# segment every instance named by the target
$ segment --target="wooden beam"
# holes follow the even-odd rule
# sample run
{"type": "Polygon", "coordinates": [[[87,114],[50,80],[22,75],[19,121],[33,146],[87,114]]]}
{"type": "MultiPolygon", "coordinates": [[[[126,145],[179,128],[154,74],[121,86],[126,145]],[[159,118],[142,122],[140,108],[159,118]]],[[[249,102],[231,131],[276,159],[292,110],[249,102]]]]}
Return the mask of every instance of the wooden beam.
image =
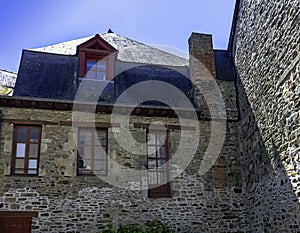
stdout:
{"type": "Polygon", "coordinates": [[[38,217],[38,212],[34,211],[0,211],[0,218],[13,217],[27,217],[29,218],[34,217],[38,217]]]}

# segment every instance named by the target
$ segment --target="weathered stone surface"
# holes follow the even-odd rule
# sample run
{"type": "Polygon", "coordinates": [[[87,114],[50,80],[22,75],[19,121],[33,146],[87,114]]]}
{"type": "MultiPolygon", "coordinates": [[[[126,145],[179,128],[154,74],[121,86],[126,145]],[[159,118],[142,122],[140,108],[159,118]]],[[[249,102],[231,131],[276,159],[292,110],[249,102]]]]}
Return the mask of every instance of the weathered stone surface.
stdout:
{"type": "MultiPolygon", "coordinates": [[[[134,188],[143,185],[142,177],[131,177],[123,174],[117,177],[128,183],[128,188],[133,186],[132,190],[114,187],[97,177],[90,177],[76,176],[76,141],[74,137],[71,124],[62,125],[58,122],[71,121],[71,112],[13,108],[1,108],[3,117],[2,127],[2,145],[13,139],[13,125],[4,121],[8,119],[23,119],[25,114],[29,120],[42,121],[42,141],[43,147],[41,151],[39,177],[10,176],[11,149],[8,151],[1,147],[0,167],[4,170],[4,174],[0,176],[0,193],[3,198],[4,205],[3,210],[30,210],[39,212],[38,218],[33,219],[33,232],[75,232],[95,232],[111,223],[115,225],[135,222],[137,218],[142,225],[146,220],[157,219],[164,221],[178,232],[214,232],[217,228],[225,231],[239,225],[243,217],[239,212],[242,194],[235,191],[242,188],[240,180],[238,129],[238,121],[227,121],[226,141],[220,154],[221,159],[217,164],[223,166],[221,175],[226,177],[213,176],[213,168],[204,176],[198,176],[199,167],[204,156],[210,137],[210,120],[199,121],[200,136],[198,149],[192,161],[182,174],[171,181],[171,198],[148,198],[146,192],[134,188]],[[225,180],[219,185],[219,180],[225,180]]],[[[142,153],[138,156],[127,151],[118,144],[111,128],[108,129],[109,146],[108,154],[117,163],[135,168],[145,167],[147,160],[142,153]]],[[[141,142],[145,142],[146,130],[142,128],[134,128],[134,123],[149,123],[159,121],[173,125],[179,124],[177,118],[145,117],[131,116],[129,125],[132,136],[141,142]]],[[[169,132],[169,144],[171,157],[177,150],[179,141],[183,138],[193,141],[193,131],[185,131],[180,135],[180,131],[174,130],[169,132]]],[[[95,118],[96,122],[110,122],[110,115],[96,114],[95,118]]],[[[187,144],[180,153],[184,156],[191,144],[187,144]]],[[[109,172],[115,172],[114,165],[109,163],[109,172]]],[[[179,172],[171,168],[171,176],[179,172]]],[[[119,115],[118,120],[123,122],[123,116],[119,115]]],[[[74,130],[76,137],[76,126],[74,130]]],[[[117,134],[121,132],[117,130],[117,134]]]]}
{"type": "Polygon", "coordinates": [[[300,227],[299,190],[300,186],[299,179],[299,157],[300,153],[299,132],[299,114],[300,110],[298,88],[300,82],[299,73],[300,68],[299,55],[300,44],[299,5],[299,0],[283,1],[267,1],[243,0],[238,15],[235,39],[233,51],[234,59],[239,79],[237,83],[241,122],[241,141],[242,148],[241,152],[244,189],[247,193],[245,197],[245,210],[248,217],[245,232],[296,232],[300,227]]]}

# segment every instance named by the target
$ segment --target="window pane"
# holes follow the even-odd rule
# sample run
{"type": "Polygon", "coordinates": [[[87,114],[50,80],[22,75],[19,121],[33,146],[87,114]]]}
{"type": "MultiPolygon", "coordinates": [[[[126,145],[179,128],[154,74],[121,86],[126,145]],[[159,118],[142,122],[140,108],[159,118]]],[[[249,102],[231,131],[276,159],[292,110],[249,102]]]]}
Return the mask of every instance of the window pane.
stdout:
{"type": "Polygon", "coordinates": [[[28,174],[37,174],[37,170],[28,170],[28,174]]]}
{"type": "Polygon", "coordinates": [[[94,164],[95,166],[94,171],[95,169],[95,173],[100,174],[106,173],[106,161],[104,161],[96,160],[94,164]]]}
{"type": "Polygon", "coordinates": [[[166,173],[164,172],[158,172],[158,183],[162,184],[165,183],[166,183],[166,173]]]}
{"type": "Polygon", "coordinates": [[[148,160],[148,169],[151,169],[156,168],[156,160],[148,160]]]}
{"type": "Polygon", "coordinates": [[[100,71],[96,72],[96,79],[101,80],[106,80],[106,72],[98,72],[100,71]]]}
{"type": "Polygon", "coordinates": [[[148,144],[156,145],[155,144],[155,134],[148,134],[148,144]]]}
{"type": "Polygon", "coordinates": [[[91,170],[92,168],[91,164],[91,160],[84,160],[84,168],[88,170],[91,170]]]}
{"type": "Polygon", "coordinates": [[[78,167],[80,168],[84,168],[84,162],[81,158],[78,162],[78,167]]]}
{"type": "Polygon", "coordinates": [[[30,159],[28,164],[28,168],[31,169],[37,169],[37,160],[34,160],[30,159]]]}
{"type": "Polygon", "coordinates": [[[107,160],[106,159],[106,153],[105,148],[99,147],[95,147],[94,149],[95,157],[94,155],[95,159],[107,160]]]}
{"type": "Polygon", "coordinates": [[[91,161],[89,160],[82,160],[82,163],[81,161],[82,164],[80,164],[83,170],[89,170],[90,172],[91,168],[91,161]]]}
{"type": "Polygon", "coordinates": [[[106,62],[104,61],[100,61],[98,62],[97,63],[97,69],[100,70],[106,70],[106,62]]]}
{"type": "Polygon", "coordinates": [[[16,165],[15,166],[16,168],[20,168],[24,169],[24,159],[16,159],[16,165]]]}
{"type": "Polygon", "coordinates": [[[83,169],[79,169],[79,174],[85,175],[89,175],[92,174],[90,170],[83,169]]]}
{"type": "Polygon", "coordinates": [[[148,183],[151,184],[157,184],[157,175],[156,170],[148,170],[148,183]]]}
{"type": "Polygon", "coordinates": [[[158,151],[158,158],[165,158],[165,147],[163,146],[161,146],[158,151]]]}
{"type": "Polygon", "coordinates": [[[92,60],[88,60],[87,63],[87,70],[89,70],[95,66],[97,62],[92,60]]]}
{"type": "MultiPolygon", "coordinates": [[[[164,164],[165,164],[166,161],[163,159],[159,159],[158,162],[158,166],[160,166],[164,164]]],[[[164,165],[164,167],[165,167],[165,166],[164,165]]]]}
{"type": "Polygon", "coordinates": [[[156,157],[156,147],[154,146],[148,146],[148,148],[147,146],[148,150],[147,154],[148,152],[148,157],[152,157],[150,158],[155,157],[156,157]]]}
{"type": "Polygon", "coordinates": [[[79,155],[82,159],[84,155],[84,146],[80,146],[78,149],[79,155]]]}
{"type": "Polygon", "coordinates": [[[80,130],[80,144],[91,145],[91,132],[86,130],[82,130],[81,132],[80,130]]]}
{"type": "Polygon", "coordinates": [[[38,156],[38,146],[40,145],[31,143],[29,149],[29,157],[33,158],[37,158],[38,156]]]}
{"type": "Polygon", "coordinates": [[[20,169],[16,168],[15,170],[15,174],[24,174],[24,169],[20,169]]]}
{"type": "Polygon", "coordinates": [[[102,146],[106,146],[106,132],[104,131],[97,131],[95,138],[95,145],[99,145],[101,144],[102,146]]]}
{"type": "Polygon", "coordinates": [[[166,135],[164,134],[157,134],[157,145],[164,145],[165,143],[166,135]]]}
{"type": "Polygon", "coordinates": [[[91,159],[91,147],[89,146],[85,146],[84,149],[84,153],[82,154],[81,155],[82,158],[85,159],[91,159]]]}
{"type": "Polygon", "coordinates": [[[38,142],[39,140],[39,133],[40,129],[38,128],[31,128],[30,131],[30,141],[33,142],[38,142]]]}
{"type": "Polygon", "coordinates": [[[17,143],[16,153],[16,157],[23,158],[25,157],[26,144],[24,143],[17,143]]]}
{"type": "Polygon", "coordinates": [[[98,73],[92,70],[91,70],[87,72],[86,78],[89,79],[94,79],[92,80],[96,79],[96,73],[98,73]]]}
{"type": "Polygon", "coordinates": [[[26,142],[26,128],[18,128],[17,131],[17,141],[20,142],[26,142]]]}

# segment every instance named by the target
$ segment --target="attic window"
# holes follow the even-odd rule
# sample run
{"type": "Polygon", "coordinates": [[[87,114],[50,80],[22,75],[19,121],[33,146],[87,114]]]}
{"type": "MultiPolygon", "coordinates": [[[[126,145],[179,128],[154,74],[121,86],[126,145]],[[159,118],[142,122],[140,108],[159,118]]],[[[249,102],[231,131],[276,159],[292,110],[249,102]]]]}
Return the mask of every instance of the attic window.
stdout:
{"type": "Polygon", "coordinates": [[[80,65],[79,70],[80,78],[86,78],[92,80],[109,80],[113,79],[114,75],[114,65],[115,55],[117,50],[115,49],[103,39],[98,35],[89,40],[78,46],[80,65]]]}
{"type": "Polygon", "coordinates": [[[87,79],[100,80],[106,80],[107,72],[107,63],[104,59],[104,61],[91,60],[87,60],[86,64],[87,68],[86,67],[87,72],[86,77],[87,79]]]}

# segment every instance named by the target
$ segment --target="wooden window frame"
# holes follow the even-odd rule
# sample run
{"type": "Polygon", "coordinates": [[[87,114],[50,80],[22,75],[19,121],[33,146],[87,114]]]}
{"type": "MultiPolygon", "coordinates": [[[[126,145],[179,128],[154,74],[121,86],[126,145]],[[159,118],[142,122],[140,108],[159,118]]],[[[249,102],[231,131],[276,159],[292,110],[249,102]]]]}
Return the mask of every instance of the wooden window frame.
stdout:
{"type": "Polygon", "coordinates": [[[11,169],[11,173],[12,175],[25,176],[38,176],[39,174],[40,155],[41,143],[42,126],[36,125],[14,125],[13,142],[12,156],[11,169]],[[24,173],[17,173],[16,170],[16,160],[19,159],[24,159],[22,158],[17,158],[16,152],[17,154],[18,135],[17,133],[19,128],[25,128],[26,130],[26,134],[25,147],[24,168],[24,173]],[[39,129],[38,142],[31,142],[30,139],[30,129],[33,129],[31,128],[35,128],[39,129]],[[30,157],[29,152],[30,148],[30,144],[38,144],[38,152],[37,157],[30,157]],[[32,159],[37,160],[37,168],[35,169],[29,169],[29,160],[32,159]],[[31,170],[36,170],[36,174],[29,174],[28,171],[31,170]]]}
{"type": "MultiPolygon", "coordinates": [[[[116,55],[117,50],[114,48],[102,38],[97,33],[97,35],[89,40],[78,46],[79,60],[79,77],[82,78],[86,78],[87,76],[87,61],[89,60],[100,61],[104,61],[106,64],[106,79],[104,80],[112,80],[114,77],[114,63],[116,55]]],[[[98,79],[88,79],[91,80],[100,80],[98,79]]]]}
{"type": "Polygon", "coordinates": [[[94,128],[80,127],[82,128],[78,128],[78,138],[77,143],[78,141],[77,156],[77,176],[107,176],[108,174],[108,128],[94,128]],[[95,133],[99,131],[104,131],[106,136],[105,140],[106,140],[105,150],[106,156],[106,162],[105,160],[106,165],[106,169],[105,173],[101,174],[95,174],[94,172],[95,152],[95,133]],[[80,164],[81,164],[83,160],[80,155],[80,151],[79,150],[80,146],[85,146],[88,144],[81,144],[80,141],[80,132],[82,131],[89,131],[91,134],[91,144],[89,145],[87,145],[91,147],[91,160],[90,158],[91,164],[91,169],[90,173],[81,173],[80,170],[80,164]]]}
{"type": "Polygon", "coordinates": [[[149,171],[148,174],[148,197],[171,197],[170,179],[170,175],[169,162],[168,164],[169,158],[169,151],[168,138],[168,134],[169,134],[167,130],[151,130],[151,133],[154,133],[155,135],[159,134],[164,133],[166,137],[165,140],[164,144],[165,152],[165,157],[163,158],[158,158],[158,152],[159,146],[157,143],[157,136],[155,136],[155,145],[153,144],[149,144],[149,139],[148,141],[149,134],[149,130],[148,128],[146,132],[147,138],[147,169],[149,169],[148,164],[149,164],[149,160],[155,160],[156,162],[156,177],[159,173],[157,169],[159,165],[158,166],[158,161],[164,159],[166,168],[165,169],[165,178],[167,182],[166,184],[160,185],[158,186],[149,184],[149,171]],[[149,156],[148,146],[155,146],[155,150],[156,150],[155,154],[155,159],[149,156]]]}

